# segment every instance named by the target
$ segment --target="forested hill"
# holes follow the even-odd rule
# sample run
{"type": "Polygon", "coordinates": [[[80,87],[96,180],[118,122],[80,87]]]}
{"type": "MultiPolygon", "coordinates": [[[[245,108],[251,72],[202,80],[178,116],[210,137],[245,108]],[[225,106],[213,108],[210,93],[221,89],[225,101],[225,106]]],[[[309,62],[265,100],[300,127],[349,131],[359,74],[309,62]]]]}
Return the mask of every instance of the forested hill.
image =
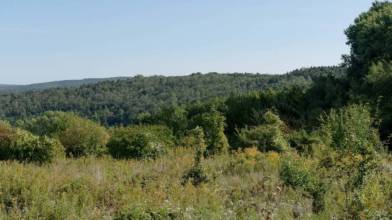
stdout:
{"type": "Polygon", "coordinates": [[[243,93],[271,88],[284,88],[293,85],[307,86],[316,78],[322,75],[345,75],[345,69],[338,67],[313,67],[311,68],[301,69],[282,75],[250,74],[219,74],[215,73],[203,74],[198,73],[187,76],[174,76],[170,77],[160,76],[154,76],[148,77],[138,76],[123,80],[112,80],[76,87],[65,87],[4,94],[0,94],[0,118],[13,121],[21,118],[39,114],[50,110],[73,111],[83,116],[97,120],[105,124],[131,124],[140,112],[153,112],[164,106],[176,104],[183,104],[199,100],[205,100],[216,97],[226,97],[234,93],[243,93]]]}
{"type": "Polygon", "coordinates": [[[49,82],[43,83],[39,83],[27,85],[14,85],[0,84],[0,93],[6,93],[19,92],[37,90],[41,90],[53,88],[70,87],[76,87],[84,85],[95,84],[99,82],[112,80],[119,80],[128,79],[128,77],[116,77],[114,78],[91,78],[79,80],[68,80],[49,82]]]}

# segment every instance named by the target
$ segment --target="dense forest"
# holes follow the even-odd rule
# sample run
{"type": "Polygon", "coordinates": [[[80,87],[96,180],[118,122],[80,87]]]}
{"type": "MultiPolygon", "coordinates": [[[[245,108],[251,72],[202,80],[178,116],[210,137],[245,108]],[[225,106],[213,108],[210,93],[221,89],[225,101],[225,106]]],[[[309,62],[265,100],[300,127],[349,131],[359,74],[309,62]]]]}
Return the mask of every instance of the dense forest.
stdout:
{"type": "Polygon", "coordinates": [[[36,91],[48,89],[53,88],[72,87],[76,87],[84,85],[95,84],[99,82],[113,80],[123,80],[129,78],[127,77],[115,77],[113,78],[90,78],[79,80],[69,80],[57,81],[42,83],[38,83],[26,85],[18,85],[0,84],[0,93],[12,93],[28,91],[36,91]]]}
{"type": "Polygon", "coordinates": [[[1,95],[0,149],[0,218],[9,219],[392,219],[392,158],[391,154],[392,118],[392,2],[374,2],[368,11],[361,14],[345,32],[351,49],[340,67],[322,67],[297,70],[285,75],[221,74],[195,74],[183,77],[136,77],[125,80],[101,82],[76,88],[60,88],[1,95]]]}
{"type": "Polygon", "coordinates": [[[227,97],[231,94],[240,94],[252,91],[261,91],[270,88],[284,89],[292,85],[307,87],[314,80],[320,76],[333,75],[343,76],[346,69],[338,67],[316,67],[314,68],[300,69],[284,75],[238,74],[219,74],[215,73],[205,74],[193,74],[189,76],[179,76],[175,77],[155,76],[149,77],[137,76],[129,79],[111,80],[78,87],[54,88],[45,90],[0,94],[0,117],[10,120],[18,119],[30,116],[38,115],[46,111],[72,111],[84,116],[101,122],[106,125],[125,124],[135,123],[138,114],[146,112],[151,113],[155,112],[162,107],[174,105],[181,105],[195,101],[203,101],[217,97],[222,98],[227,97]]]}

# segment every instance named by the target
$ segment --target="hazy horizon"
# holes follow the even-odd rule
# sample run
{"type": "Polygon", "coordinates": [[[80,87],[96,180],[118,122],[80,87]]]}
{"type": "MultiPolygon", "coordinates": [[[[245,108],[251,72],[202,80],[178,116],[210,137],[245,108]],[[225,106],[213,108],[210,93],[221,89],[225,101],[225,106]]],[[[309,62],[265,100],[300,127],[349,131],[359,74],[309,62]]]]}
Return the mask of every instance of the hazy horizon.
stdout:
{"type": "Polygon", "coordinates": [[[44,0],[39,3],[28,1],[0,2],[0,77],[0,84],[15,84],[20,85],[65,80],[141,75],[186,75],[196,72],[242,72],[279,74],[303,67],[338,65],[341,60],[341,55],[349,52],[344,31],[360,13],[368,9],[373,1],[339,0],[311,2],[303,0],[277,2],[272,0],[260,1],[198,1],[186,2],[178,0],[167,2],[162,0],[152,1],[65,1],[54,1],[44,0]]]}

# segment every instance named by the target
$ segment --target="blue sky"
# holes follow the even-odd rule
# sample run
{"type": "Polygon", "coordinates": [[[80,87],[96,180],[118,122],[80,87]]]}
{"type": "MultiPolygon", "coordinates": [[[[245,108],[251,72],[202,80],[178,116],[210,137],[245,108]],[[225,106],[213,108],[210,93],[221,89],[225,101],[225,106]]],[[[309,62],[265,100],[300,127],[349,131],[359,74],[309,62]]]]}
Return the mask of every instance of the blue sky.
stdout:
{"type": "Polygon", "coordinates": [[[157,74],[168,75],[182,75],[194,72],[242,72],[283,73],[296,68],[323,65],[332,65],[340,63],[342,54],[349,52],[343,31],[362,12],[370,7],[372,0],[331,0],[327,1],[293,0],[129,0],[5,0],[0,2],[0,84],[23,84],[68,79],[77,79],[95,77],[130,76],[138,74],[149,75],[157,74]]]}

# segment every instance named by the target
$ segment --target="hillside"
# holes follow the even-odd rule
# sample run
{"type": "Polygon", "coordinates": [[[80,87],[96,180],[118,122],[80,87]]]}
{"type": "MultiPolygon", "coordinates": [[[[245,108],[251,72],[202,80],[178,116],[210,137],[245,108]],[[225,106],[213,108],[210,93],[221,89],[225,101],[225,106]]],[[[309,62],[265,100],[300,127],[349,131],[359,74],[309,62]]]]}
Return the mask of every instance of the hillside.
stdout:
{"type": "Polygon", "coordinates": [[[234,93],[245,93],[250,91],[263,90],[270,88],[283,88],[293,85],[307,86],[316,78],[322,75],[344,75],[344,69],[337,67],[314,67],[301,69],[282,75],[252,74],[245,73],[223,74],[212,73],[202,74],[197,73],[187,76],[175,76],[171,77],[159,76],[144,77],[138,76],[124,80],[110,80],[99,82],[95,79],[80,81],[69,81],[48,83],[30,86],[35,90],[23,92],[4,94],[0,95],[0,117],[10,120],[14,120],[33,115],[37,115],[50,110],[73,111],[90,118],[100,121],[105,124],[128,124],[133,122],[139,112],[154,112],[163,106],[189,103],[194,101],[210,99],[216,97],[225,97],[234,93]],[[40,89],[47,87],[57,87],[63,88],[40,89]],[[89,84],[76,87],[79,84],[89,84]],[[73,87],[63,87],[71,84],[73,87]]]}
{"type": "Polygon", "coordinates": [[[344,55],[343,67],[317,67],[298,69],[283,75],[268,75],[243,73],[223,74],[213,73],[171,77],[157,76],[106,80],[78,86],[72,83],[54,82],[49,86],[62,85],[61,87],[2,93],[0,99],[0,219],[14,220],[27,219],[59,220],[64,219],[160,220],[217,219],[355,219],[392,219],[392,46],[392,1],[375,1],[367,12],[362,13],[345,31],[351,54],[344,55]]]}
{"type": "Polygon", "coordinates": [[[49,82],[32,84],[26,85],[16,85],[0,84],[0,93],[6,93],[19,92],[37,90],[41,90],[53,88],[72,87],[76,87],[84,85],[93,84],[104,81],[117,80],[127,79],[127,77],[115,77],[113,78],[90,78],[78,80],[66,80],[49,82]]]}

